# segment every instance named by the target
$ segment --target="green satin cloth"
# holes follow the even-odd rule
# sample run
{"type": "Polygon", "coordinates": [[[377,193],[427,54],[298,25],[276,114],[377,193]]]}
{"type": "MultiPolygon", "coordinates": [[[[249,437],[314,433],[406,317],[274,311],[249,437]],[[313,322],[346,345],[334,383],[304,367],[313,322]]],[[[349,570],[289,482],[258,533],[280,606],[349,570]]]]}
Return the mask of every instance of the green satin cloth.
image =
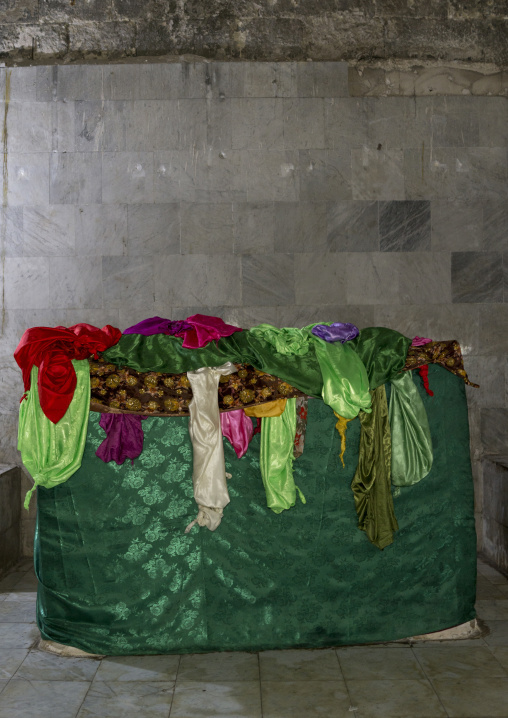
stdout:
{"type": "Polygon", "coordinates": [[[65,481],[77,471],[81,465],[87,433],[90,399],[90,372],[88,360],[72,360],[77,379],[77,383],[73,398],[63,418],[56,425],[46,417],[40,406],[37,381],[38,369],[34,366],[31,372],[31,387],[27,394],[27,398],[21,402],[19,410],[18,449],[21,453],[22,461],[34,480],[34,486],[26,495],[24,506],[28,508],[31,495],[37,486],[51,488],[65,481]]]}
{"type": "Polygon", "coordinates": [[[358,517],[358,527],[366,533],[369,541],[382,550],[393,542],[393,534],[398,528],[393,505],[390,476],[391,468],[391,446],[390,427],[388,419],[388,408],[385,388],[382,384],[372,392],[372,413],[360,412],[361,429],[358,465],[351,485],[358,517]]]}
{"type": "MultiPolygon", "coordinates": [[[[277,514],[295,505],[297,488],[294,481],[293,472],[293,451],[296,428],[296,398],[289,398],[284,411],[279,417],[266,417],[262,419],[260,454],[259,458],[261,475],[266,494],[267,506],[277,514]]],[[[299,491],[302,502],[306,503],[304,496],[299,491]]]]}
{"type": "Polygon", "coordinates": [[[418,482],[428,474],[432,467],[433,458],[432,443],[429,424],[425,407],[414,383],[411,371],[407,371],[391,378],[391,391],[389,407],[389,421],[391,434],[392,452],[391,466],[392,484],[399,486],[409,486],[418,482]]]}
{"type": "Polygon", "coordinates": [[[361,330],[356,338],[347,343],[357,354],[365,366],[369,379],[369,384],[371,391],[388,381],[404,367],[408,350],[412,340],[396,331],[381,327],[372,327],[361,330]]]}

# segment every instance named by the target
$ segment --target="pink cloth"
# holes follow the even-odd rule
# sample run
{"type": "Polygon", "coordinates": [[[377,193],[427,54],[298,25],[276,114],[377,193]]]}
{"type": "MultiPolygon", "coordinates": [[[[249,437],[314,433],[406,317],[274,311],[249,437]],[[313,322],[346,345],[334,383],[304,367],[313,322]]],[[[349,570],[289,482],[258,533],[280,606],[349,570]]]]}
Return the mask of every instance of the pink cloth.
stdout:
{"type": "Polygon", "coordinates": [[[412,342],[412,346],[417,346],[415,347],[423,346],[431,342],[433,340],[432,339],[415,336],[412,342]]]}
{"type": "Polygon", "coordinates": [[[223,337],[229,336],[238,331],[242,331],[242,329],[235,326],[226,324],[223,320],[217,317],[197,314],[187,317],[186,322],[192,326],[192,329],[186,330],[182,345],[185,348],[201,348],[207,345],[210,341],[219,339],[223,337]]]}
{"type": "Polygon", "coordinates": [[[242,408],[234,411],[221,413],[220,415],[222,434],[229,440],[235,451],[238,458],[241,458],[246,452],[253,435],[253,424],[251,418],[247,417],[242,408]]]}

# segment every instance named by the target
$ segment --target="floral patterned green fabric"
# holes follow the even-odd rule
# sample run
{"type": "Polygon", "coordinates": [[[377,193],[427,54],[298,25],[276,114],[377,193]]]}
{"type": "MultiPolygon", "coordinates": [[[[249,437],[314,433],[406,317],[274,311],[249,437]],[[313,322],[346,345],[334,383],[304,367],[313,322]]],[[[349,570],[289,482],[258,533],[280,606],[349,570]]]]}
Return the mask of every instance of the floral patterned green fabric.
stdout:
{"type": "Polygon", "coordinates": [[[36,570],[40,581],[37,608],[37,622],[44,638],[102,654],[175,653],[341,645],[390,640],[445,628],[474,618],[476,551],[466,401],[463,381],[442,368],[430,366],[430,377],[437,394],[432,399],[425,394],[419,378],[415,380],[429,417],[435,456],[433,468],[427,477],[414,486],[401,487],[394,501],[399,527],[392,544],[380,552],[358,528],[351,482],[357,465],[360,425],[358,418],[349,422],[345,469],[339,462],[340,443],[332,410],[318,399],[309,400],[305,451],[294,465],[294,476],[307,501],[277,515],[268,509],[259,468],[259,435],[255,436],[246,455],[238,461],[232,447],[225,441],[226,469],[234,476],[228,483],[231,500],[218,531],[196,530],[186,535],[182,532],[195,515],[188,419],[151,417],[144,422],[145,447],[134,465],[103,464],[94,454],[105,433],[99,428],[99,414],[90,414],[88,437],[81,468],[66,482],[50,490],[38,488],[38,520],[35,547],[36,570]]]}

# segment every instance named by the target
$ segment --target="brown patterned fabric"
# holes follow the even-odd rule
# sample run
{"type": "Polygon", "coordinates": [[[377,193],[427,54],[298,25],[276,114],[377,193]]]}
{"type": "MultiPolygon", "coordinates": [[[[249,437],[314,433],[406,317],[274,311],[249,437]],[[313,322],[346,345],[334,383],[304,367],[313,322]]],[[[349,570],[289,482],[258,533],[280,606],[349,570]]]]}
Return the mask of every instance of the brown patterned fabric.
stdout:
{"type": "Polygon", "coordinates": [[[416,369],[422,366],[434,363],[438,364],[463,379],[466,384],[478,388],[479,384],[475,384],[470,381],[464,368],[463,360],[460,345],[456,340],[431,342],[423,346],[410,346],[407,355],[404,370],[409,370],[416,369]]]}
{"type": "MultiPolygon", "coordinates": [[[[91,409],[95,411],[115,413],[128,413],[161,416],[178,415],[189,415],[188,407],[192,399],[192,390],[186,374],[164,374],[156,372],[141,373],[127,367],[116,366],[100,358],[96,360],[90,359],[91,409]]],[[[250,365],[236,364],[237,372],[220,378],[218,392],[219,411],[228,411],[273,401],[277,399],[304,396],[304,394],[280,379],[255,369],[250,365]]]]}

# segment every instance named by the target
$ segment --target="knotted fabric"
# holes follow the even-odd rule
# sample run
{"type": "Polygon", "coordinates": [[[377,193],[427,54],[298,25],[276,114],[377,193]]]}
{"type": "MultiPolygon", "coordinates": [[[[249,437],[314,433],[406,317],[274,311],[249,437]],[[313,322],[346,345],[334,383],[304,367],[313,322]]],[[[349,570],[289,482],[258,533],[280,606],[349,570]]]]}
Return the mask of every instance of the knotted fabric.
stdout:
{"type": "Polygon", "coordinates": [[[106,433],[106,438],[101,444],[96,452],[96,456],[106,463],[114,461],[119,465],[123,464],[126,458],[133,460],[139,456],[143,450],[144,434],[141,421],[146,418],[140,415],[128,414],[102,413],[99,424],[106,433]]]}
{"type": "Polygon", "coordinates": [[[156,316],[142,321],[125,330],[123,334],[139,334],[145,336],[150,336],[161,334],[183,338],[182,347],[191,349],[202,348],[211,342],[243,330],[241,328],[227,324],[221,319],[217,317],[199,314],[195,314],[184,320],[177,320],[173,321],[156,316]]]}

